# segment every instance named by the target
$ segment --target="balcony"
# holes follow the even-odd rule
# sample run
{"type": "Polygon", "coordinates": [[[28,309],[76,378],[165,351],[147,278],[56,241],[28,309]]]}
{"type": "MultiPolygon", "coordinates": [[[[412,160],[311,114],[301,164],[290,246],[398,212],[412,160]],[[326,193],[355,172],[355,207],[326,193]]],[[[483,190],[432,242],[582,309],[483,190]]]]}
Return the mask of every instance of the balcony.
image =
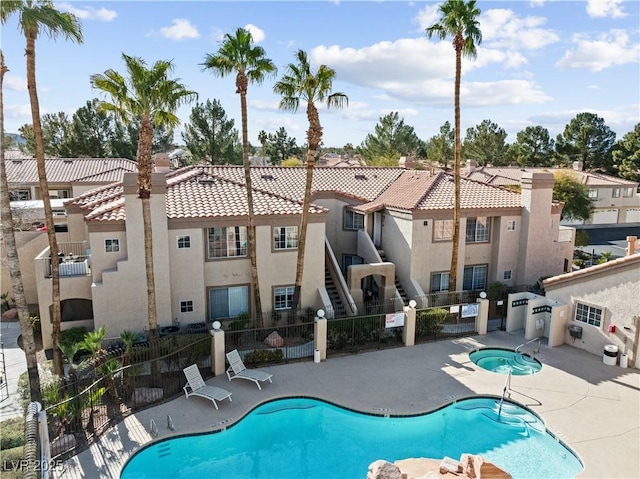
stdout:
{"type": "MultiPolygon", "coordinates": [[[[83,276],[91,276],[91,253],[89,248],[87,242],[65,242],[63,243],[58,243],[58,250],[59,274],[61,278],[83,276]]],[[[35,259],[39,264],[39,268],[43,273],[44,278],[51,278],[51,259],[48,247],[35,259]]]]}

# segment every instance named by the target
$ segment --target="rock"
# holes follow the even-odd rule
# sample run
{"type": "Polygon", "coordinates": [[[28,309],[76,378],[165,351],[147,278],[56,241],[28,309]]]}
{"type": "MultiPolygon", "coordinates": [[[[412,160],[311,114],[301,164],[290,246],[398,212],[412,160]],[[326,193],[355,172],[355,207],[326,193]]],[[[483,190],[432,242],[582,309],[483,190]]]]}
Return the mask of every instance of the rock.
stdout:
{"type": "Polygon", "coordinates": [[[264,343],[271,347],[281,347],[284,345],[284,341],[282,337],[276,332],[278,331],[274,331],[271,333],[265,338],[264,343]]]}
{"type": "Polygon", "coordinates": [[[163,397],[163,388],[135,388],[132,398],[134,404],[143,404],[155,402],[160,401],[163,397]]]}
{"type": "Polygon", "coordinates": [[[401,472],[399,467],[386,461],[382,460],[377,460],[369,466],[367,475],[367,479],[403,479],[403,476],[401,472]]]}
{"type": "Polygon", "coordinates": [[[18,312],[16,308],[12,308],[5,311],[2,315],[3,319],[12,321],[18,319],[18,312]]]}
{"type": "Polygon", "coordinates": [[[439,466],[439,474],[445,474],[450,472],[455,473],[461,472],[461,468],[459,462],[447,456],[445,456],[441,462],[439,466]]]}
{"type": "Polygon", "coordinates": [[[470,478],[475,479],[476,477],[474,466],[474,462],[475,456],[470,454],[464,453],[466,454],[462,454],[460,458],[461,472],[470,478]]]}
{"type": "Polygon", "coordinates": [[[474,468],[475,474],[477,479],[511,479],[512,477],[510,474],[478,455],[474,458],[474,468]]]}
{"type": "Polygon", "coordinates": [[[51,442],[50,449],[52,458],[60,455],[75,448],[76,446],[76,440],[74,435],[70,434],[64,434],[57,437],[51,442]]]}

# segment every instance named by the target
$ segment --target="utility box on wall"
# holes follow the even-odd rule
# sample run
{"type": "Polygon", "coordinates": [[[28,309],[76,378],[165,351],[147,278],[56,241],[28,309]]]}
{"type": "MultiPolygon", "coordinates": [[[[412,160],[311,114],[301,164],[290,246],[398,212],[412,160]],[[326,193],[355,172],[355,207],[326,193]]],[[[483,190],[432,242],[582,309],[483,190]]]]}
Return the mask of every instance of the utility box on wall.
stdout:
{"type": "Polygon", "coordinates": [[[581,326],[573,325],[568,327],[570,335],[574,340],[577,339],[581,339],[582,337],[582,333],[583,329],[581,326]]]}

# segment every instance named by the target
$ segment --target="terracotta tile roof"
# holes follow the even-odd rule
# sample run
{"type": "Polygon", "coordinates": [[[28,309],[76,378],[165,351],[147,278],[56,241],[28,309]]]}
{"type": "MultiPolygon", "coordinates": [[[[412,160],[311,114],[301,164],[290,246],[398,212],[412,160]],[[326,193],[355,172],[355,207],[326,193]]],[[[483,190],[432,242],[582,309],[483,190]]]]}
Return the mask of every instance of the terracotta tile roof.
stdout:
{"type": "Polygon", "coordinates": [[[574,281],[580,281],[591,275],[600,274],[613,273],[617,268],[628,265],[632,265],[636,263],[640,266],[640,253],[636,253],[601,264],[593,266],[576,271],[559,275],[543,280],[543,284],[545,288],[554,287],[562,283],[574,281]]]}
{"type": "Polygon", "coordinates": [[[638,184],[630,181],[598,173],[582,171],[566,168],[535,168],[505,167],[501,168],[495,167],[476,167],[475,169],[461,168],[461,176],[490,184],[501,185],[520,184],[523,172],[530,172],[567,173],[573,175],[582,183],[591,186],[612,186],[631,187],[638,184]]]}
{"type": "Polygon", "coordinates": [[[410,211],[416,209],[421,202],[428,193],[440,174],[432,175],[425,171],[420,171],[413,170],[409,171],[405,171],[381,194],[373,201],[359,206],[354,209],[366,212],[374,211],[383,207],[395,208],[410,211]]]}
{"type": "MultiPolygon", "coordinates": [[[[70,159],[58,158],[47,158],[44,163],[49,184],[60,183],[109,183],[117,181],[121,181],[124,173],[137,171],[137,164],[133,161],[121,158],[74,158],[70,159]]],[[[5,162],[8,184],[34,184],[39,182],[37,171],[36,160],[32,158],[26,159],[16,159],[5,162]]]]}

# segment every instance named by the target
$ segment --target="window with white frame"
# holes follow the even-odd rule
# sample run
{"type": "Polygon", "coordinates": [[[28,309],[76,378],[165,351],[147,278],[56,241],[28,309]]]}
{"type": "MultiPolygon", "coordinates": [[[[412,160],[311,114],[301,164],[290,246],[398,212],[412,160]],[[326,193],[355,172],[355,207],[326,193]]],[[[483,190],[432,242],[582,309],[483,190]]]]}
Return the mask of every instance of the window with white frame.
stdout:
{"type": "Polygon", "coordinates": [[[31,200],[31,191],[29,190],[13,190],[9,192],[10,200],[11,201],[27,201],[31,200]]]}
{"type": "Polygon", "coordinates": [[[273,227],[274,245],[274,250],[280,250],[297,249],[298,243],[298,226],[286,226],[282,227],[273,227]]]}
{"type": "Polygon", "coordinates": [[[463,280],[463,290],[481,290],[486,288],[487,272],[487,265],[477,265],[473,266],[469,266],[464,268],[463,280]]]}
{"type": "Polygon", "coordinates": [[[613,188],[612,193],[612,198],[619,198],[621,195],[621,189],[619,188],[613,188]]]}
{"type": "Polygon", "coordinates": [[[443,241],[451,241],[453,238],[454,223],[453,220],[434,220],[433,240],[434,242],[443,241]]]}
{"type": "Polygon", "coordinates": [[[235,317],[249,312],[248,301],[248,286],[238,286],[234,287],[213,288],[209,290],[209,319],[212,320],[235,317]]]}
{"type": "Polygon", "coordinates": [[[350,210],[345,209],[344,213],[343,228],[346,230],[357,230],[364,229],[364,215],[350,210]]]}
{"type": "Polygon", "coordinates": [[[180,301],[180,312],[182,313],[193,312],[194,310],[193,301],[191,300],[183,300],[185,301],[180,301]]]}
{"type": "Polygon", "coordinates": [[[516,221],[514,220],[509,220],[511,221],[507,221],[507,231],[515,231],[516,229],[516,221]]]}
{"type": "Polygon", "coordinates": [[[274,287],[274,297],[273,302],[274,306],[274,310],[291,309],[293,302],[294,286],[286,286],[282,287],[274,287]]]}
{"type": "Polygon", "coordinates": [[[220,227],[208,228],[207,243],[208,258],[213,259],[226,258],[247,257],[247,228],[244,226],[235,226],[233,227],[220,227]]]}
{"type": "Polygon", "coordinates": [[[63,190],[49,190],[50,195],[50,199],[64,199],[71,198],[71,191],[66,189],[61,189],[63,190]]]}
{"type": "Polygon", "coordinates": [[[575,320],[600,328],[602,323],[602,315],[603,309],[597,307],[577,302],[576,305],[575,320]]]}
{"type": "Polygon", "coordinates": [[[488,217],[478,217],[474,218],[467,218],[466,227],[466,243],[484,243],[489,242],[490,218],[488,217]]]}
{"type": "Polygon", "coordinates": [[[186,249],[191,247],[191,241],[190,236],[186,235],[188,236],[178,236],[177,239],[177,248],[180,249],[186,249]]]}
{"type": "Polygon", "coordinates": [[[592,199],[597,199],[598,197],[598,189],[596,188],[589,188],[588,191],[588,197],[592,199]]]}
{"type": "Polygon", "coordinates": [[[626,197],[633,197],[634,195],[634,189],[633,187],[623,188],[623,196],[626,197]]]}
{"type": "Polygon", "coordinates": [[[432,273],[431,280],[431,292],[435,292],[448,291],[449,289],[449,272],[438,272],[432,273]]]}
{"type": "Polygon", "coordinates": [[[112,252],[119,252],[119,239],[105,239],[105,252],[109,253],[112,252]]]}
{"type": "Polygon", "coordinates": [[[508,281],[512,279],[512,270],[505,270],[503,273],[503,280],[508,281]]]}

